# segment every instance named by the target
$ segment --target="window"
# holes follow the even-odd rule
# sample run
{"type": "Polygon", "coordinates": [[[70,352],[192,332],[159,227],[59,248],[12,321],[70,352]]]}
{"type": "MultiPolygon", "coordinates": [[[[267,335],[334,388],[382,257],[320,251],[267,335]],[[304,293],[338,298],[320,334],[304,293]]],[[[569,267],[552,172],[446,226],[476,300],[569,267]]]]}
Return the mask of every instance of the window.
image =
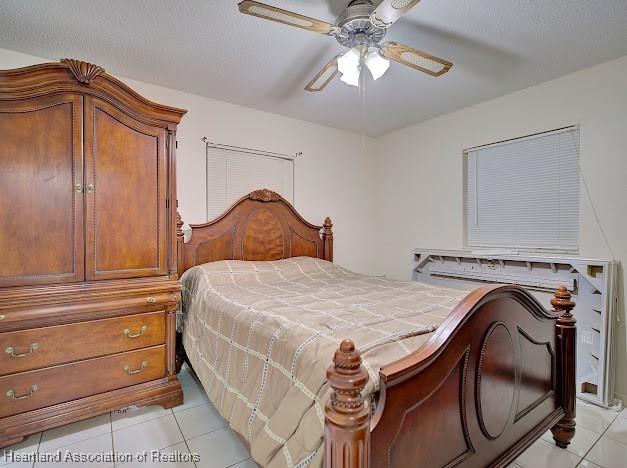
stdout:
{"type": "Polygon", "coordinates": [[[241,197],[254,190],[265,188],[272,190],[280,194],[291,203],[293,203],[294,189],[294,159],[270,153],[252,151],[241,148],[237,148],[207,143],[206,153],[207,159],[207,219],[212,220],[220,215],[241,197]]]}
{"type": "Polygon", "coordinates": [[[464,196],[465,204],[465,234],[467,246],[481,248],[503,248],[523,250],[548,250],[578,253],[579,243],[579,127],[568,128],[470,149],[464,152],[465,178],[464,196]]]}

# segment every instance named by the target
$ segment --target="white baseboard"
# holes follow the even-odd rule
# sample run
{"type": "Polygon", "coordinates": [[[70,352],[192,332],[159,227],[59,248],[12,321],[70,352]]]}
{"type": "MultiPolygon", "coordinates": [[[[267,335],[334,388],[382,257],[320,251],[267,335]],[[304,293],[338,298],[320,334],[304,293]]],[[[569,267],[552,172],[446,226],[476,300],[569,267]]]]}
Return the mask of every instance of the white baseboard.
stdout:
{"type": "Polygon", "coordinates": [[[623,394],[621,393],[615,392],[615,398],[619,400],[621,400],[623,408],[627,403],[627,394],[623,394]]]}

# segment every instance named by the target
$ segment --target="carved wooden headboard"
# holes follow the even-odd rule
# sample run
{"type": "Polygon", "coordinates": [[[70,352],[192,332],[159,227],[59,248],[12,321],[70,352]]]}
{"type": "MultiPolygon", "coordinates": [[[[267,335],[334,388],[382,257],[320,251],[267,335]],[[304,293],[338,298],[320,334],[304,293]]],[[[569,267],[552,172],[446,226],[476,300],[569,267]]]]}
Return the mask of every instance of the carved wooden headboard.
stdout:
{"type": "Polygon", "coordinates": [[[331,220],[327,217],[323,226],[316,226],[306,221],[289,202],[273,191],[265,189],[252,192],[239,200],[219,217],[205,224],[191,225],[192,233],[189,241],[185,244],[181,228],[183,223],[179,216],[177,226],[178,276],[188,269],[200,264],[221,260],[275,260],[298,256],[306,256],[333,261],[333,237],[331,220]]]}

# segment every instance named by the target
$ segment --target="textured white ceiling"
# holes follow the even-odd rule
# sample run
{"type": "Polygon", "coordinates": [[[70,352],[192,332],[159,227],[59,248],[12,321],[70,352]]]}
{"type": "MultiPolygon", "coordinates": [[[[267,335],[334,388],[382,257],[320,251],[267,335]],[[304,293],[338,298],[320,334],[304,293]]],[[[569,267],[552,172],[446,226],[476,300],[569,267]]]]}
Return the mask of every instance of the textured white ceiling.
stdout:
{"type": "MultiPolygon", "coordinates": [[[[70,57],[96,62],[111,73],[347,130],[377,135],[538,83],[627,54],[627,0],[424,0],[390,29],[388,37],[454,62],[453,70],[436,79],[395,63],[382,79],[367,82],[365,119],[358,90],[336,80],[322,93],[306,93],[302,87],[341,47],[335,39],[240,14],[235,0],[1,0],[0,5],[0,47],[56,59],[70,57]]],[[[332,22],[349,0],[262,0],[269,4],[332,22]]]]}

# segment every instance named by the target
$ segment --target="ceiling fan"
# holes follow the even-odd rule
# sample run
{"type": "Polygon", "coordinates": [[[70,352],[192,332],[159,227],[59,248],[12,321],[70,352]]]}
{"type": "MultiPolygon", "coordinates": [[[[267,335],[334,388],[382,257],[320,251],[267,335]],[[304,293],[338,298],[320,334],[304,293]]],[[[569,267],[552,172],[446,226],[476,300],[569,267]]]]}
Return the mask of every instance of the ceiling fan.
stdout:
{"type": "Polygon", "coordinates": [[[421,0],[383,0],[375,7],[371,0],[352,0],[347,7],[338,17],[334,25],[332,24],[251,0],[243,0],[238,6],[242,13],[330,36],[334,36],[338,42],[350,50],[339,54],[326,64],[323,68],[304,88],[308,91],[322,91],[339,72],[344,83],[359,87],[359,79],[363,65],[367,67],[375,80],[382,76],[387,70],[392,60],[433,76],[440,76],[449,71],[453,64],[445,60],[393,41],[381,42],[390,26],[417,4],[421,0]]]}

